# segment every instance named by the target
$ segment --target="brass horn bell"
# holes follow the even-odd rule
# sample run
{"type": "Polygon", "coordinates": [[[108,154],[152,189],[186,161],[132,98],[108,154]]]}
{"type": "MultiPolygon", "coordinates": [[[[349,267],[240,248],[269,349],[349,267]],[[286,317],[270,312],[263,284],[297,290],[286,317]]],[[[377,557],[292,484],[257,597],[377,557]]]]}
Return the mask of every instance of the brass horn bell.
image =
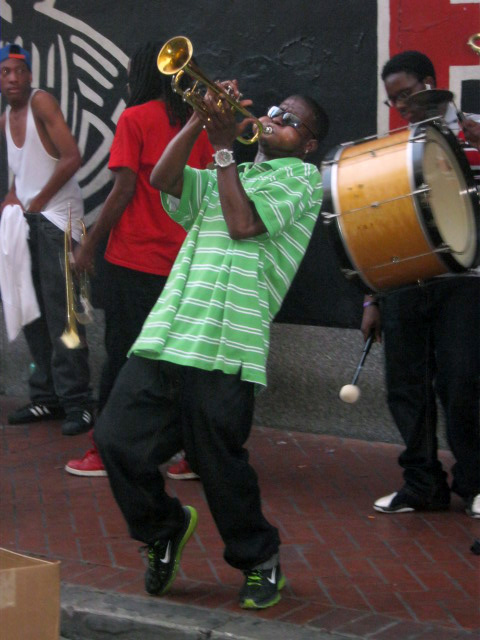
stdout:
{"type": "MultiPolygon", "coordinates": [[[[60,338],[64,345],[69,349],[76,349],[85,346],[85,341],[79,333],[77,322],[80,324],[89,324],[93,319],[93,308],[90,302],[89,285],[88,277],[86,273],[82,273],[74,278],[72,266],[73,262],[72,241],[72,223],[70,205],[69,205],[67,226],[64,235],[64,262],[65,278],[66,300],[66,310],[67,316],[65,329],[60,338]],[[79,280],[80,300],[77,305],[77,297],[74,279],[79,280]]],[[[82,220],[82,238],[86,238],[86,230],[82,220]]]]}
{"type": "Polygon", "coordinates": [[[177,36],[167,41],[162,47],[157,58],[157,68],[163,74],[172,76],[172,88],[174,92],[182,96],[185,102],[191,105],[195,110],[208,114],[204,104],[202,95],[200,91],[201,84],[220,98],[224,99],[231,105],[232,109],[248,118],[254,118],[257,129],[254,135],[250,138],[237,137],[237,140],[243,144],[253,144],[263,132],[262,123],[256,118],[225,90],[210,80],[192,60],[193,48],[191,41],[183,36],[177,36]],[[180,80],[184,74],[191,76],[195,81],[192,86],[184,90],[180,89],[180,80]]]}

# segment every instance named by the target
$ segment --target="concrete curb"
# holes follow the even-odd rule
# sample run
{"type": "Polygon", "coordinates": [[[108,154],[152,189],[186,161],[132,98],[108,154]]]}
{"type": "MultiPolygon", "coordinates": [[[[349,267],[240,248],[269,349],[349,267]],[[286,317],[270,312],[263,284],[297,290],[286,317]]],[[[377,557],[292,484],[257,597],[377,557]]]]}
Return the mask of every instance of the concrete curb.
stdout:
{"type": "Polygon", "coordinates": [[[182,605],[163,601],[159,599],[125,595],[62,583],[61,602],[61,632],[63,640],[103,640],[114,638],[118,640],[200,640],[343,640],[348,636],[327,633],[307,626],[301,627],[287,623],[257,619],[252,616],[209,610],[199,607],[182,605]]]}

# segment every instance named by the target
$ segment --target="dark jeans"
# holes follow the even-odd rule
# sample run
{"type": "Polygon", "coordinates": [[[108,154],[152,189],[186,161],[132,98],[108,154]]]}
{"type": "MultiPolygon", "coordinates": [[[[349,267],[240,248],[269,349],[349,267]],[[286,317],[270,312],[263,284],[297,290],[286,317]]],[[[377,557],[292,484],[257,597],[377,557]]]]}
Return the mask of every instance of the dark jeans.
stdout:
{"type": "Polygon", "coordinates": [[[452,470],[454,481],[451,489],[464,497],[473,496],[480,492],[480,441],[479,408],[480,344],[480,277],[448,277],[438,279],[423,286],[407,288],[387,295],[383,300],[382,309],[386,365],[386,376],[389,408],[406,445],[405,451],[400,455],[399,462],[404,470],[404,479],[408,490],[429,500],[437,490],[446,487],[446,476],[437,457],[437,418],[435,397],[436,393],[445,412],[447,440],[456,461],[452,470]]]}
{"type": "Polygon", "coordinates": [[[104,273],[105,291],[103,292],[105,319],[105,345],[107,357],[102,370],[99,389],[98,413],[102,410],[118,375],[127,358],[127,353],[140,332],[146,318],[163,290],[167,277],[143,272],[119,266],[105,260],[104,265],[104,273]]]}
{"type": "MultiPolygon", "coordinates": [[[[64,233],[40,214],[25,214],[30,230],[29,245],[31,256],[33,281],[41,313],[41,317],[24,327],[24,333],[35,365],[35,369],[29,380],[30,396],[31,401],[61,406],[67,411],[71,409],[89,408],[91,404],[90,377],[88,361],[88,348],[70,349],[66,348],[60,338],[65,328],[67,318],[64,269],[64,233]]],[[[78,325],[79,336],[86,337],[83,325],[78,325]]]]}
{"type": "Polygon", "coordinates": [[[248,453],[244,446],[251,430],[254,402],[254,389],[251,383],[241,381],[238,375],[227,375],[219,371],[208,371],[132,356],[123,367],[95,428],[95,439],[105,465],[114,495],[128,524],[132,537],[146,543],[171,537],[182,525],[184,517],[179,500],[166,495],[163,477],[157,467],[183,448],[192,469],[200,475],[210,510],[225,544],[225,560],[240,570],[251,568],[269,559],[278,549],[280,543],[277,530],[267,522],[262,513],[257,475],[248,462],[248,453]]]}

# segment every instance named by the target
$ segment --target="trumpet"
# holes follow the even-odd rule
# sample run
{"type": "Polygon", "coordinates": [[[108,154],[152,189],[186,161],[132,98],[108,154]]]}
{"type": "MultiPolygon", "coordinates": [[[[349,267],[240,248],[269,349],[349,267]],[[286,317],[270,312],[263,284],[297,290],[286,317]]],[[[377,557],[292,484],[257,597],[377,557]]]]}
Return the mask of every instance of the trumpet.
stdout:
{"type": "Polygon", "coordinates": [[[191,41],[183,36],[177,36],[167,41],[162,47],[157,58],[157,68],[163,75],[172,75],[172,90],[179,95],[196,110],[208,115],[200,90],[201,84],[219,98],[226,100],[230,104],[231,108],[244,116],[255,119],[256,131],[251,138],[238,137],[237,141],[247,145],[255,143],[264,130],[262,123],[246,109],[226,90],[220,87],[209,79],[199,67],[191,60],[193,53],[193,47],[191,41]],[[195,81],[192,86],[182,91],[180,85],[180,80],[184,74],[191,76],[195,81]]]}
{"type": "MultiPolygon", "coordinates": [[[[64,236],[64,262],[66,293],[66,297],[67,317],[65,329],[60,338],[65,346],[70,349],[75,349],[84,346],[85,340],[80,336],[77,323],[85,325],[91,323],[93,319],[93,308],[90,301],[90,290],[88,274],[84,271],[77,276],[79,292],[79,301],[75,289],[74,278],[71,265],[74,263],[72,247],[72,226],[70,205],[69,205],[67,225],[64,236]]],[[[86,228],[82,220],[82,239],[86,238],[86,228]]]]}

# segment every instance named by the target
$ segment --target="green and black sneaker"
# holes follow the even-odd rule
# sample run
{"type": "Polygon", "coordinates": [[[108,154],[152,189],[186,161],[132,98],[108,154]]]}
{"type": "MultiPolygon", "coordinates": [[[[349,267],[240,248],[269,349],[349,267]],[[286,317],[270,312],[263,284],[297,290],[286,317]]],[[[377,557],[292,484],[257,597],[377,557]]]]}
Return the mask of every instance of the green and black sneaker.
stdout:
{"type": "Polygon", "coordinates": [[[240,607],[247,609],[261,609],[270,607],[278,603],[281,600],[280,591],[285,585],[286,581],[278,563],[274,567],[266,569],[253,569],[248,571],[244,571],[245,578],[245,582],[240,592],[240,607]]]}
{"type": "Polygon", "coordinates": [[[195,531],[198,519],[197,512],[193,507],[184,505],[185,521],[183,526],[176,536],[167,540],[159,540],[152,544],[147,546],[148,566],[145,575],[145,587],[147,592],[152,595],[163,595],[168,591],[176,576],[179,566],[180,560],[184,546],[195,531]]]}

